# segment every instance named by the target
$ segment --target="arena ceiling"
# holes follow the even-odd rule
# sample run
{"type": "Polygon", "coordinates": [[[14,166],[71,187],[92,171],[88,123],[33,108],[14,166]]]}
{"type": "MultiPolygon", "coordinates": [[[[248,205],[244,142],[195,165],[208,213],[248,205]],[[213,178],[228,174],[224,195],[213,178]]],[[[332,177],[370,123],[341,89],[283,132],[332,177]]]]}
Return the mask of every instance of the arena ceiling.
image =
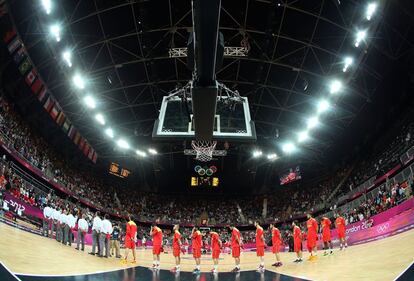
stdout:
{"type": "MultiPolygon", "coordinates": [[[[303,156],[312,161],[321,162],[323,152],[333,147],[368,103],[371,103],[385,74],[382,64],[402,57],[413,45],[409,24],[414,18],[407,9],[410,1],[381,1],[380,13],[371,23],[367,42],[356,51],[353,45],[356,32],[361,25],[367,1],[310,0],[240,0],[234,1],[222,0],[220,30],[224,36],[226,47],[239,47],[247,43],[249,50],[247,56],[225,56],[222,67],[217,73],[218,80],[248,97],[258,136],[258,145],[269,145],[269,140],[276,143],[295,137],[313,111],[321,93],[326,92],[328,83],[342,72],[344,56],[353,55],[356,62],[349,73],[345,90],[335,101],[334,109],[324,117],[322,126],[312,133],[312,140],[303,145],[303,156]]],[[[58,2],[51,16],[61,26],[64,39],[59,43],[72,48],[74,60],[87,76],[94,96],[100,101],[98,105],[105,114],[115,130],[137,145],[151,145],[151,135],[154,121],[158,116],[162,97],[177,86],[186,84],[191,77],[184,57],[170,58],[169,49],[186,47],[188,36],[192,28],[191,0],[125,0],[121,1],[95,0],[76,0],[58,2]]],[[[113,145],[106,139],[71,84],[71,80],[62,63],[60,50],[50,36],[45,14],[39,1],[11,0],[10,5],[17,27],[32,58],[49,87],[70,119],[103,157],[113,155],[113,145]]],[[[174,151],[171,147],[165,151],[174,151]]]]}

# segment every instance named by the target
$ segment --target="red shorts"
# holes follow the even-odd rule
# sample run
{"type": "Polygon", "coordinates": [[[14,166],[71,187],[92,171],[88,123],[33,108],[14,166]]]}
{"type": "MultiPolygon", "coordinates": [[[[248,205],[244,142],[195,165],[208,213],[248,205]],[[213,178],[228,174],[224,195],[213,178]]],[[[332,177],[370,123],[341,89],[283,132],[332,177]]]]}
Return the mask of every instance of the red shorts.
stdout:
{"type": "Polygon", "coordinates": [[[159,255],[161,252],[161,246],[153,246],[153,251],[152,249],[153,255],[159,255]]]}
{"type": "Polygon", "coordinates": [[[314,248],[316,245],[316,236],[311,235],[307,237],[307,247],[310,248],[314,248]]]}
{"type": "Polygon", "coordinates": [[[323,242],[330,242],[331,240],[331,233],[329,232],[323,232],[322,238],[323,242]]]}
{"type": "Polygon", "coordinates": [[[273,244],[272,249],[272,253],[279,253],[280,251],[280,245],[282,244],[278,243],[274,243],[276,244],[273,244]]]}
{"type": "Polygon", "coordinates": [[[238,247],[232,247],[232,256],[233,258],[237,258],[240,257],[240,246],[236,246],[238,247]]]}
{"type": "Polygon", "coordinates": [[[302,250],[302,241],[299,239],[295,239],[294,242],[294,252],[298,253],[299,252],[302,250]]]}
{"type": "Polygon", "coordinates": [[[264,246],[258,246],[256,249],[257,256],[264,256],[264,246]]]}
{"type": "Polygon", "coordinates": [[[135,249],[136,246],[134,241],[130,239],[125,239],[125,248],[131,249],[135,249]]]}
{"type": "Polygon", "coordinates": [[[212,252],[212,258],[215,259],[219,259],[220,253],[221,252],[220,249],[216,250],[218,249],[213,249],[212,252]]]}
{"type": "Polygon", "coordinates": [[[176,257],[180,257],[181,249],[179,248],[173,248],[173,256],[176,257]]]}
{"type": "Polygon", "coordinates": [[[193,248],[193,257],[196,258],[200,258],[201,256],[201,248],[193,248]]]}
{"type": "Polygon", "coordinates": [[[338,230],[338,236],[340,239],[344,239],[345,237],[345,230],[338,230]]]}

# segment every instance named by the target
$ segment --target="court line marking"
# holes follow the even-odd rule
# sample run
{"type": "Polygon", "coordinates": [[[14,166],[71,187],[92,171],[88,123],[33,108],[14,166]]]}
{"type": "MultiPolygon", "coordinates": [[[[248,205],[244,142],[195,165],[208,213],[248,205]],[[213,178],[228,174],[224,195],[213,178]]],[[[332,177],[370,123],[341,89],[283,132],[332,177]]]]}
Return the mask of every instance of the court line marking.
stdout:
{"type": "Polygon", "coordinates": [[[414,263],[414,259],[401,273],[393,280],[395,281],[403,275],[414,263]]]}
{"type": "Polygon", "coordinates": [[[0,261],[0,263],[6,270],[7,271],[17,280],[20,281],[22,280],[20,278],[16,276],[16,274],[11,271],[4,263],[0,261]]]}

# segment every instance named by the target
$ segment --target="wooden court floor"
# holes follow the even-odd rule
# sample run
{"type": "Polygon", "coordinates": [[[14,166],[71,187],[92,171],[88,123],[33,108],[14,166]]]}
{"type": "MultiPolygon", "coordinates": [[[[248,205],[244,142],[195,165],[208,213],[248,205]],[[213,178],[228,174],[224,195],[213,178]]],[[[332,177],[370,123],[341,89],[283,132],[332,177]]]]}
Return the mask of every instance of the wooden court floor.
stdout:
{"type": "MultiPolygon", "coordinates": [[[[334,255],[324,257],[319,252],[317,262],[304,261],[301,265],[293,263],[294,253],[281,253],[283,267],[277,269],[270,267],[274,262],[274,258],[270,252],[265,255],[266,269],[288,275],[316,280],[393,280],[414,261],[414,229],[398,235],[369,243],[350,247],[344,251],[335,250],[334,255]]],[[[122,265],[118,259],[112,258],[98,258],[87,254],[90,248],[85,249],[85,252],[77,251],[72,247],[62,245],[54,240],[38,236],[0,223],[0,260],[11,270],[16,273],[50,275],[66,275],[98,272],[124,268],[133,264],[122,265]]],[[[241,257],[242,270],[254,270],[258,264],[258,260],[254,253],[243,253],[241,257]]],[[[150,267],[152,263],[152,251],[148,250],[137,250],[138,265],[150,267]]],[[[234,266],[233,260],[229,254],[222,254],[220,259],[219,272],[230,271],[234,266]]],[[[175,263],[171,253],[161,255],[161,268],[166,269],[171,269],[175,263]]],[[[190,255],[182,255],[182,271],[191,271],[194,267],[194,261],[190,255]]],[[[201,271],[209,271],[212,267],[212,261],[208,255],[202,258],[201,271]]],[[[308,256],[305,251],[304,255],[305,261],[308,256]]]]}

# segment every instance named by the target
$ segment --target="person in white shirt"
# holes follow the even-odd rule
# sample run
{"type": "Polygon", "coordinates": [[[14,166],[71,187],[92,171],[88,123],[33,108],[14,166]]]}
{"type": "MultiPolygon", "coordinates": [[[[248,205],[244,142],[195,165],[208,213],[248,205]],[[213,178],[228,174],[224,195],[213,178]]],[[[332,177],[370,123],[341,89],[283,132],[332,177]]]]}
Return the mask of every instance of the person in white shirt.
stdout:
{"type": "Polygon", "coordinates": [[[42,235],[46,237],[50,236],[49,235],[49,230],[50,222],[52,211],[52,210],[47,204],[43,211],[43,222],[42,235]]]}
{"type": "Polygon", "coordinates": [[[85,237],[88,232],[88,224],[86,220],[85,219],[85,214],[82,214],[80,219],[78,221],[78,226],[77,241],[77,245],[76,249],[79,250],[79,244],[82,243],[82,247],[81,250],[84,251],[85,239],[85,237]]]}
{"type": "Polygon", "coordinates": [[[93,238],[92,245],[92,250],[89,254],[93,255],[97,254],[95,251],[96,247],[98,247],[98,255],[100,251],[99,238],[99,233],[101,232],[102,222],[102,221],[99,216],[100,216],[100,212],[98,211],[97,211],[93,220],[92,231],[92,240],[93,238]]]}
{"type": "Polygon", "coordinates": [[[65,230],[67,223],[67,210],[63,209],[61,214],[59,218],[60,226],[60,242],[62,242],[62,244],[66,244],[65,238],[65,230]]]}
{"type": "Polygon", "coordinates": [[[99,236],[99,241],[100,249],[99,256],[102,257],[103,255],[103,249],[105,246],[105,257],[108,258],[110,253],[110,239],[112,232],[113,231],[111,222],[109,220],[109,215],[105,213],[104,219],[102,222],[102,226],[101,230],[102,230],[99,236]]]}
{"type": "Polygon", "coordinates": [[[75,226],[76,222],[76,218],[75,218],[70,210],[68,212],[65,228],[65,232],[64,230],[65,236],[65,244],[66,246],[67,242],[70,247],[72,243],[72,231],[75,226]]]}
{"type": "Polygon", "coordinates": [[[54,224],[56,225],[56,230],[55,237],[58,242],[62,241],[61,240],[60,234],[61,230],[60,227],[60,223],[59,218],[60,220],[61,211],[56,207],[55,211],[53,213],[54,224]]]}

